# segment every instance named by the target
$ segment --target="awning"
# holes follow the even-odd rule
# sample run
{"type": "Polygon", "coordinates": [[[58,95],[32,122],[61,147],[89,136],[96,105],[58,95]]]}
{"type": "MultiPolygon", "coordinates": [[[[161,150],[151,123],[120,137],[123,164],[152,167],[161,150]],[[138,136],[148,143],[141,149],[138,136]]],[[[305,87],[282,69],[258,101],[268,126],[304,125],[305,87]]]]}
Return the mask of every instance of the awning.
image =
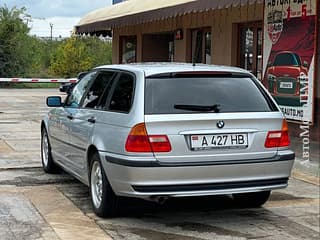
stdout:
{"type": "Polygon", "coordinates": [[[232,6],[236,7],[236,6],[263,2],[263,0],[130,0],[117,4],[96,10],[91,12],[82,18],[76,27],[76,32],[81,33],[96,32],[111,29],[115,27],[134,25],[153,21],[160,20],[192,13],[225,8],[232,6]]]}

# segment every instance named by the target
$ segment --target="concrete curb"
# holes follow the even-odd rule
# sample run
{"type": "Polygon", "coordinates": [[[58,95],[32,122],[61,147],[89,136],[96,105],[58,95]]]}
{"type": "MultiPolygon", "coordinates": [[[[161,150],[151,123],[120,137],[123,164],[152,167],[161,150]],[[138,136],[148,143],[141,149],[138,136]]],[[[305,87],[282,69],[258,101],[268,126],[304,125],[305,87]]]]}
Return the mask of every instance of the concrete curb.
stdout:
{"type": "Polygon", "coordinates": [[[41,186],[39,187],[33,187],[30,191],[26,191],[25,194],[31,201],[37,209],[42,216],[55,232],[60,239],[78,239],[89,240],[93,239],[100,240],[113,240],[110,236],[96,224],[94,220],[90,218],[83,213],[68,199],[59,191],[53,186],[41,186]]]}
{"type": "Polygon", "coordinates": [[[306,174],[320,178],[320,168],[319,163],[318,163],[311,161],[305,161],[301,159],[297,158],[296,158],[294,162],[293,170],[298,170],[306,174]]]}
{"type": "Polygon", "coordinates": [[[315,176],[312,176],[310,175],[294,169],[291,174],[291,178],[292,177],[298,180],[304,181],[304,182],[319,186],[320,186],[320,178],[315,176]]]}

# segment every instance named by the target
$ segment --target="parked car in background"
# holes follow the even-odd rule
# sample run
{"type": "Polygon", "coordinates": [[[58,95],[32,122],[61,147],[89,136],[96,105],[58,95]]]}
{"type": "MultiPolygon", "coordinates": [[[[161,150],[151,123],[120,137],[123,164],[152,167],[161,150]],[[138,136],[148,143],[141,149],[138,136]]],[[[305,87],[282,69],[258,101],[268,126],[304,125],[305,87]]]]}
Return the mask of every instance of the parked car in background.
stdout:
{"type": "Polygon", "coordinates": [[[299,55],[293,52],[285,51],[281,52],[277,53],[272,63],[269,63],[267,69],[265,82],[268,89],[272,96],[277,100],[278,104],[282,105],[297,106],[301,105],[300,102],[300,89],[305,87],[305,83],[300,83],[307,78],[308,70],[308,64],[305,60],[303,63],[299,55]]]}
{"type": "Polygon", "coordinates": [[[286,187],[295,155],[289,148],[290,143],[287,124],[276,103],[262,85],[252,74],[239,68],[202,65],[163,63],[148,64],[109,65],[96,68],[85,75],[76,85],[63,104],[60,97],[47,97],[47,106],[54,107],[41,122],[41,149],[43,169],[48,173],[52,173],[62,168],[89,186],[94,212],[100,216],[115,216],[119,207],[119,196],[134,197],[160,202],[172,197],[177,197],[231,194],[236,202],[244,206],[255,207],[262,205],[267,201],[272,190],[286,187]]]}
{"type": "Polygon", "coordinates": [[[66,93],[71,92],[72,88],[74,87],[76,83],[70,82],[64,82],[66,83],[61,83],[60,88],[59,86],[59,90],[60,92],[64,92],[66,93]]]}
{"type": "MultiPolygon", "coordinates": [[[[75,85],[77,83],[75,82],[69,82],[67,83],[61,83],[60,87],[59,88],[60,92],[70,93],[75,85]]],[[[80,73],[79,73],[77,77],[77,81],[79,81],[88,73],[86,72],[82,72],[80,73]]]]}

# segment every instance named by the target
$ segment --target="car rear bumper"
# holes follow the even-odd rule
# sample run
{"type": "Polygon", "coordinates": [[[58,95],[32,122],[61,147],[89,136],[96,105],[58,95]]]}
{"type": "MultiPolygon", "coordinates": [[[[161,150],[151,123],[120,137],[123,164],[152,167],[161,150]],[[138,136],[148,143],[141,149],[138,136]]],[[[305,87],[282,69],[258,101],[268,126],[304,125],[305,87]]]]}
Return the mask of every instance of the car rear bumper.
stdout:
{"type": "Polygon", "coordinates": [[[167,197],[197,196],[227,194],[249,192],[272,190],[286,187],[294,161],[294,153],[289,150],[284,150],[281,154],[269,159],[258,159],[243,161],[231,161],[203,163],[188,165],[163,165],[156,163],[150,159],[138,162],[103,152],[100,152],[103,166],[107,174],[110,183],[114,191],[117,195],[138,197],[142,198],[167,197]],[[130,166],[129,162],[134,162],[130,166]]]}

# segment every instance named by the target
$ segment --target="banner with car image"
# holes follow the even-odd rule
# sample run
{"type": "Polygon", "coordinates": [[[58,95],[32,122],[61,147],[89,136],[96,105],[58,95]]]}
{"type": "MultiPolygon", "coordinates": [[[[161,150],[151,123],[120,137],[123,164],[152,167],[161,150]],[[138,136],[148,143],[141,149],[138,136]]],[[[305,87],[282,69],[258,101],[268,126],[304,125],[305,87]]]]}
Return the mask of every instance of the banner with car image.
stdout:
{"type": "Polygon", "coordinates": [[[287,119],[308,122],[312,122],[313,116],[313,95],[315,59],[315,46],[316,0],[265,0],[264,17],[264,32],[263,73],[264,71],[263,83],[278,103],[287,119]]]}

